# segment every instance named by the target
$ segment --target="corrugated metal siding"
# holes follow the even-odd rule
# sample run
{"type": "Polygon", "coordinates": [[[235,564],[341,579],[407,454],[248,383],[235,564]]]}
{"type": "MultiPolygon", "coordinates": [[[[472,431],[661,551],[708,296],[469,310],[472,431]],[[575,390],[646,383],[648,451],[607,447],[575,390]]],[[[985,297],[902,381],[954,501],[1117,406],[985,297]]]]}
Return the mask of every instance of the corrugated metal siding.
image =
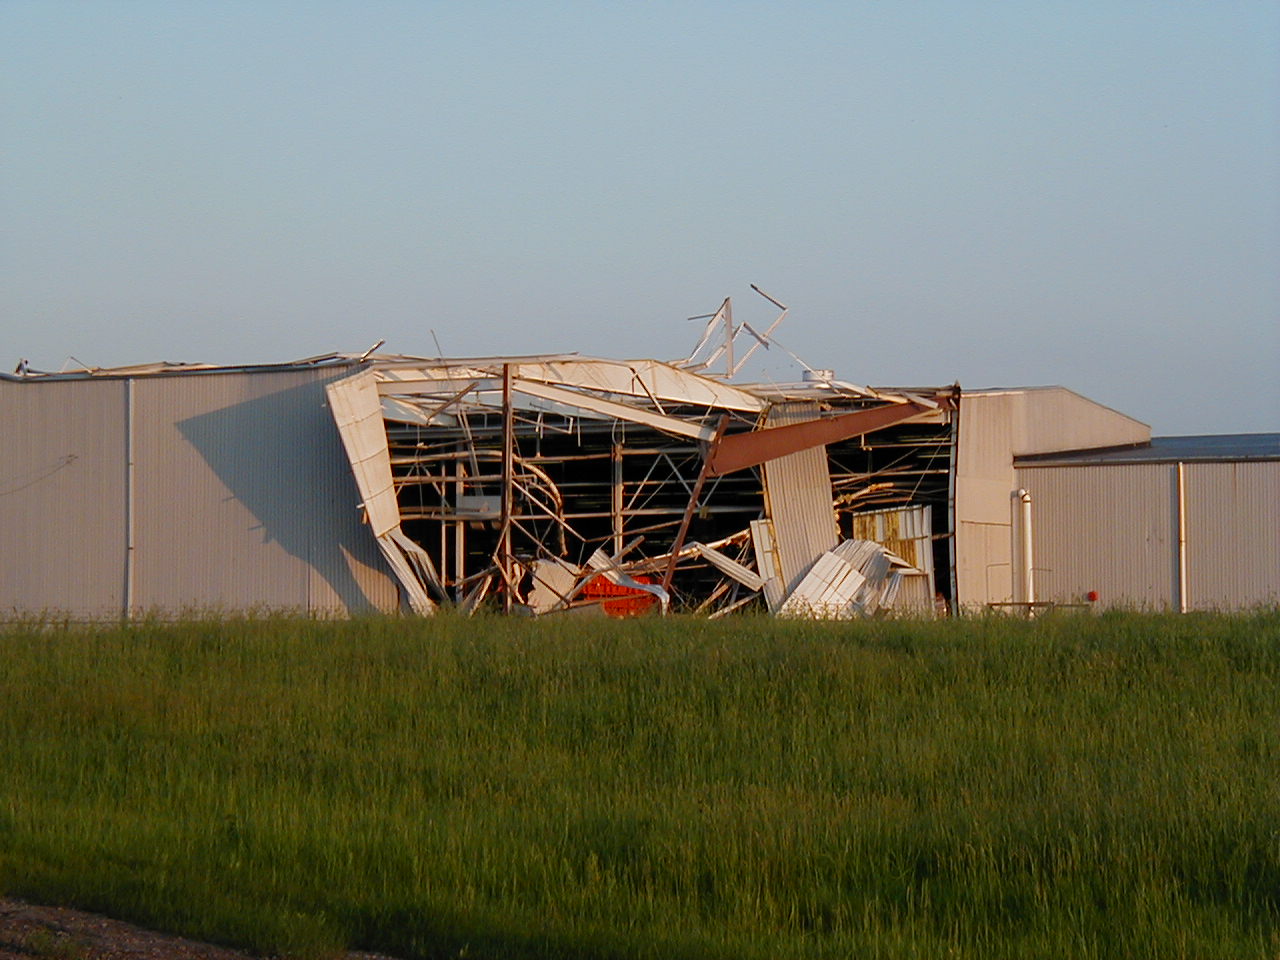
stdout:
{"type": "Polygon", "coordinates": [[[1184,470],[1187,558],[1188,604],[1191,609],[1239,608],[1280,602],[1280,461],[1186,464],[1184,470]]]}
{"type": "Polygon", "coordinates": [[[1010,598],[1010,497],[1015,481],[1012,459],[1014,416],[1018,396],[1011,394],[994,394],[971,396],[965,394],[960,402],[956,475],[956,552],[957,602],[961,609],[976,609],[993,602],[1007,602],[1010,598]]]}
{"type": "Polygon", "coordinates": [[[891,508],[852,514],[850,518],[852,538],[876,541],[915,567],[921,574],[904,575],[892,606],[895,613],[933,616],[935,612],[935,596],[936,588],[932,544],[932,509],[929,505],[912,507],[891,508]]]}
{"type": "Polygon", "coordinates": [[[932,573],[933,566],[931,507],[927,505],[860,512],[850,515],[851,534],[854,539],[871,540],[881,544],[919,570],[932,573]]]}
{"type": "Polygon", "coordinates": [[[135,379],[135,607],[142,609],[242,609],[255,607],[333,612],[374,608],[395,609],[397,600],[368,528],[359,524],[356,487],[325,402],[323,383],[349,372],[319,369],[135,379]]]}
{"type": "MultiPolygon", "coordinates": [[[[816,560],[840,541],[833,505],[833,494],[825,445],[767,461],[762,467],[767,508],[771,517],[786,594],[796,587],[816,560]]],[[[767,416],[765,425],[772,427],[804,422],[818,418],[817,404],[797,402],[773,405],[767,416]]]]}
{"type": "Polygon", "coordinates": [[[964,392],[960,403],[956,485],[956,551],[958,600],[963,607],[971,609],[1012,599],[1011,496],[1020,485],[1012,463],[1015,455],[1142,443],[1150,439],[1149,426],[1062,388],[964,392]]]}
{"type": "Polygon", "coordinates": [[[1017,471],[1017,483],[1032,494],[1034,568],[1037,600],[1080,603],[1090,591],[1098,591],[1100,605],[1163,609],[1176,606],[1176,505],[1172,467],[1158,464],[1117,467],[1088,467],[1028,468],[1017,471]]]}
{"type": "Polygon", "coordinates": [[[5,447],[0,467],[0,610],[5,615],[56,612],[75,617],[111,617],[122,613],[125,576],[125,473],[124,384],[118,381],[75,381],[58,383],[0,383],[0,433],[5,447]]]}

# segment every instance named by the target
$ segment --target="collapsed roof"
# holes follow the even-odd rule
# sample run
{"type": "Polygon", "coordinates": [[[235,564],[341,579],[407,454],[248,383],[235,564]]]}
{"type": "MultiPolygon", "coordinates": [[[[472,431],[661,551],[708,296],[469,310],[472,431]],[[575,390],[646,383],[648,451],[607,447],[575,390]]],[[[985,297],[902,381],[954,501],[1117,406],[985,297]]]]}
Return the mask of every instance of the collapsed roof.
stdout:
{"type": "MultiPolygon", "coordinates": [[[[951,595],[950,578],[939,586],[934,571],[951,569],[949,494],[954,484],[954,418],[959,388],[875,389],[835,379],[829,371],[809,371],[795,384],[738,384],[727,378],[745,362],[722,344],[700,360],[711,337],[705,335],[694,355],[681,361],[611,360],[570,354],[452,359],[368,355],[357,373],[328,385],[330,404],[360,488],[365,516],[412,609],[426,614],[447,603],[471,611],[487,600],[534,615],[594,608],[618,615],[677,606],[716,616],[754,604],[782,615],[849,617],[890,609],[932,610],[938,593],[951,595]],[[707,367],[725,356],[725,376],[710,375],[707,367]]],[[[717,330],[730,308],[727,300],[707,326],[717,330]]],[[[733,327],[730,315],[727,344],[746,326],[733,327]]]]}

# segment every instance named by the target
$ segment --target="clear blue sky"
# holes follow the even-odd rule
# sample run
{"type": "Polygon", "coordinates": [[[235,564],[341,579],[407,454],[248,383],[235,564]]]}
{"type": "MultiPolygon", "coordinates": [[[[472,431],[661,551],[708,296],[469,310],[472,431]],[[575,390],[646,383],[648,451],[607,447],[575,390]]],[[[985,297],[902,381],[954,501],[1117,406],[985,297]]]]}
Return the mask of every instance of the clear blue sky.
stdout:
{"type": "MultiPolygon", "coordinates": [[[[713,310],[731,294],[739,318],[766,325],[775,311],[749,290],[752,281],[792,307],[778,338],[807,362],[864,384],[1062,384],[1150,423],[1159,434],[1280,430],[1280,4],[1235,2],[568,3],[0,0],[0,364],[59,368],[70,354],[93,366],[159,359],[243,363],[364,349],[385,337],[388,351],[434,355],[431,330],[449,355],[566,351],[668,359],[687,353],[699,330],[684,317],[713,310]]],[[[784,355],[754,369],[760,377],[796,378],[784,355]]]]}

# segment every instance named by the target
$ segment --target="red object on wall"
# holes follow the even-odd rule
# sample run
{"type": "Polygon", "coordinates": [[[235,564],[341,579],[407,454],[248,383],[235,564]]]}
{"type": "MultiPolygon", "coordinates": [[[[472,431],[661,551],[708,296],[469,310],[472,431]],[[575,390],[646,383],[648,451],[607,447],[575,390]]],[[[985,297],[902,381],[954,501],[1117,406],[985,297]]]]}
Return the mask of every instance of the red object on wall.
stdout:
{"type": "Polygon", "coordinates": [[[1090,590],[1086,595],[1086,599],[1090,602],[1095,602],[1099,599],[1099,595],[1097,591],[1090,590]]]}
{"type": "MultiPolygon", "coordinates": [[[[601,606],[604,613],[609,616],[619,618],[638,616],[649,612],[658,602],[657,597],[650,593],[633,588],[613,583],[602,575],[597,575],[583,588],[582,595],[586,599],[602,600],[601,606]]],[[[651,577],[644,575],[636,575],[631,578],[646,585],[654,582],[651,577]]]]}

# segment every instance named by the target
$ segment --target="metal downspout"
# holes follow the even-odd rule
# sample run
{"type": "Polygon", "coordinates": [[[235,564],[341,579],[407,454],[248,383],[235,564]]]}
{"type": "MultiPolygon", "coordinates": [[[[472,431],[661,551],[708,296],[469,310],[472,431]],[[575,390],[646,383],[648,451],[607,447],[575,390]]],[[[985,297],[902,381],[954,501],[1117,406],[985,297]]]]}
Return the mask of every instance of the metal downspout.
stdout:
{"type": "Polygon", "coordinates": [[[1019,489],[1017,495],[1020,505],[1020,519],[1022,582],[1023,599],[1030,611],[1036,599],[1034,577],[1032,512],[1032,496],[1026,489],[1019,489]]]}
{"type": "Polygon", "coordinates": [[[125,529],[126,547],[124,560],[125,568],[122,618],[126,620],[132,619],[134,603],[135,510],[134,407],[135,380],[131,377],[125,380],[125,453],[126,463],[125,486],[125,529]]]}
{"type": "Polygon", "coordinates": [[[1186,518],[1185,499],[1185,475],[1183,462],[1177,462],[1176,467],[1177,531],[1177,576],[1179,613],[1189,612],[1187,557],[1186,518]]]}

